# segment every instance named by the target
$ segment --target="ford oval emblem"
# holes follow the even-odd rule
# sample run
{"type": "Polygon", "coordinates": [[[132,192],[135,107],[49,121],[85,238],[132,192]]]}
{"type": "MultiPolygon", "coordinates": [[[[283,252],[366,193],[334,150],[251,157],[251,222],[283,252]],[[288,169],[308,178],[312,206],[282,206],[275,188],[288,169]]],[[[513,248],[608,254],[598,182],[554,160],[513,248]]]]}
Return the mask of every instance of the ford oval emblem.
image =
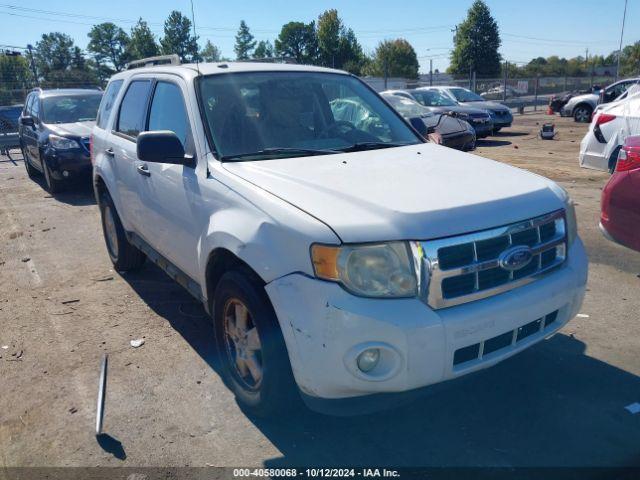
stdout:
{"type": "Polygon", "coordinates": [[[500,267],[509,271],[517,271],[527,266],[531,261],[533,257],[533,254],[531,250],[528,246],[516,246],[503,252],[498,259],[500,267]]]}

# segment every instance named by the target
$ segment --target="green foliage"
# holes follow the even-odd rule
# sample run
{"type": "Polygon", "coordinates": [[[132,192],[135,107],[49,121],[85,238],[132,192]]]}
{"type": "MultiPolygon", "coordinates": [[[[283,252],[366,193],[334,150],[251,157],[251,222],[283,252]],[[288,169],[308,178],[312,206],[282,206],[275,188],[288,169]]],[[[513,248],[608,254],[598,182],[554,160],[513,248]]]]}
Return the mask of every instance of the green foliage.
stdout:
{"type": "Polygon", "coordinates": [[[316,34],[315,21],[308,24],[301,22],[289,22],[283,26],[278,37],[275,41],[275,51],[277,56],[295,59],[296,62],[302,64],[312,64],[316,62],[318,58],[318,38],[316,34]]]}
{"type": "Polygon", "coordinates": [[[321,65],[335,68],[345,69],[355,74],[360,74],[367,61],[360,45],[352,29],[347,29],[338,15],[337,9],[329,9],[319,16],[317,24],[317,32],[319,56],[319,62],[321,65]]]}
{"type": "Polygon", "coordinates": [[[139,18],[138,22],[131,30],[128,52],[131,61],[156,56],[160,54],[160,49],[157,43],[154,35],[151,31],[146,21],[139,18]]]}
{"type": "Polygon", "coordinates": [[[71,37],[65,34],[58,32],[54,32],[47,34],[43,34],[41,40],[36,43],[34,56],[39,72],[45,76],[52,71],[63,71],[69,69],[72,65],[74,54],[74,43],[71,37]]]}
{"type": "Polygon", "coordinates": [[[256,42],[247,25],[244,20],[242,20],[237,34],[235,37],[235,43],[234,50],[236,54],[237,60],[248,60],[256,46],[256,42]]]}
{"type": "Polygon", "coordinates": [[[274,48],[270,41],[264,41],[260,40],[257,45],[254,52],[253,57],[257,59],[271,58],[274,57],[274,48]]]}
{"type": "Polygon", "coordinates": [[[640,75],[640,41],[638,41],[633,44],[624,47],[622,51],[621,62],[621,75],[631,76],[632,75],[640,75]]]}
{"type": "Polygon", "coordinates": [[[399,77],[413,79],[418,78],[419,64],[415,50],[409,42],[403,39],[397,39],[395,40],[387,40],[380,42],[374,53],[372,61],[366,70],[367,75],[380,76],[399,77]]]}
{"type": "Polygon", "coordinates": [[[221,53],[220,49],[216,46],[209,40],[207,40],[205,46],[201,51],[200,55],[205,62],[217,62],[221,61],[221,53]]]}
{"type": "Polygon", "coordinates": [[[489,76],[498,76],[501,70],[499,48],[501,43],[498,26],[486,4],[481,0],[475,0],[468,11],[466,19],[457,26],[456,33],[454,37],[454,49],[451,54],[448,72],[454,74],[463,74],[468,75],[473,69],[478,75],[489,76]]]}
{"type": "Polygon", "coordinates": [[[32,75],[29,66],[28,60],[22,56],[16,56],[0,55],[0,105],[4,105],[14,103],[21,101],[22,93],[13,91],[22,89],[26,89],[31,85],[32,75]]]}
{"type": "Polygon", "coordinates": [[[90,40],[87,47],[88,51],[92,53],[99,64],[106,63],[117,72],[122,71],[128,60],[128,51],[129,37],[123,29],[110,22],[106,22],[93,26],[88,35],[90,40]]]}
{"type": "Polygon", "coordinates": [[[197,37],[192,35],[192,24],[190,20],[179,12],[173,10],[165,22],[164,27],[164,36],[160,41],[163,54],[177,54],[182,62],[191,62],[198,58],[198,50],[197,37]]]}

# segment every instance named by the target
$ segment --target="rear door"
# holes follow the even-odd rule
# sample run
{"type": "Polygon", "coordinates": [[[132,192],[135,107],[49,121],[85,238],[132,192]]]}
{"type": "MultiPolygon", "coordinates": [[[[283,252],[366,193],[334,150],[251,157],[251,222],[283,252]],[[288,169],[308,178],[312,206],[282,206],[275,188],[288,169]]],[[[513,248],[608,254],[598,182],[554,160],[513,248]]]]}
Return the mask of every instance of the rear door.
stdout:
{"type": "Polygon", "coordinates": [[[118,212],[123,221],[126,229],[140,233],[142,224],[144,220],[139,192],[138,174],[136,172],[137,152],[136,139],[140,132],[144,131],[149,98],[152,86],[152,78],[134,77],[128,84],[120,102],[108,143],[113,152],[107,154],[113,157],[114,168],[117,192],[120,203],[118,212]]]}
{"type": "MultiPolygon", "coordinates": [[[[141,234],[145,240],[175,265],[192,278],[198,278],[198,247],[197,242],[200,235],[197,210],[200,198],[196,169],[190,166],[137,161],[136,165],[138,190],[141,198],[141,214],[145,219],[140,222],[141,234]]],[[[188,91],[185,81],[172,75],[159,76],[154,86],[149,109],[147,130],[170,130],[176,134],[184,146],[186,154],[195,157],[196,152],[191,125],[195,118],[195,112],[189,112],[188,91]]]]}

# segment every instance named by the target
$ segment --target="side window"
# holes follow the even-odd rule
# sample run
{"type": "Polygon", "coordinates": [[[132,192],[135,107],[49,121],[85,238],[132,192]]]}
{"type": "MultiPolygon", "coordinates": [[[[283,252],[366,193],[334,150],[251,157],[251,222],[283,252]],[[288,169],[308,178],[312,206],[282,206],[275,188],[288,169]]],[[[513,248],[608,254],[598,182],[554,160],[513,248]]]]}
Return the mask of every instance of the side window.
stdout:
{"type": "Polygon", "coordinates": [[[115,103],[116,98],[123,84],[123,80],[115,80],[109,84],[103,97],[97,115],[96,126],[102,129],[105,129],[111,112],[115,103]]]}
{"type": "Polygon", "coordinates": [[[150,80],[139,80],[131,82],[121,103],[116,130],[121,133],[130,137],[136,138],[140,132],[144,130],[145,119],[146,115],[146,106],[151,84],[150,80]]]}
{"type": "Polygon", "coordinates": [[[174,132],[178,137],[186,148],[189,131],[189,122],[181,89],[176,84],[165,82],[158,82],[156,86],[151,106],[148,129],[151,130],[169,130],[174,132]]]}
{"type": "Polygon", "coordinates": [[[34,119],[38,120],[40,118],[40,114],[39,110],[40,104],[39,98],[35,95],[34,94],[34,99],[31,106],[31,115],[34,119]]]}
{"type": "Polygon", "coordinates": [[[31,115],[31,107],[35,96],[33,93],[28,95],[23,112],[23,115],[27,115],[25,116],[31,115]]]}

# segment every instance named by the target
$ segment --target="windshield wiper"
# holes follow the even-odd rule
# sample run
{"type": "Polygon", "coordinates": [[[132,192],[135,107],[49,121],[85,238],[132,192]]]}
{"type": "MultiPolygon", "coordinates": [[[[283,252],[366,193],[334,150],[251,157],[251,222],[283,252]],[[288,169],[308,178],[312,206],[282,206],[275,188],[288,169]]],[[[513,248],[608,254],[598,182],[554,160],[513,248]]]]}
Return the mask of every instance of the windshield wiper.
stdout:
{"type": "Polygon", "coordinates": [[[250,152],[239,154],[222,156],[221,161],[229,161],[240,160],[245,158],[285,154],[289,154],[294,155],[298,154],[306,156],[317,155],[323,155],[340,153],[340,151],[331,149],[312,149],[300,148],[278,147],[271,148],[267,148],[254,152],[250,152]]]}
{"type": "Polygon", "coordinates": [[[410,145],[412,143],[400,143],[378,142],[359,142],[347,147],[339,149],[343,152],[353,152],[378,149],[398,147],[410,145]]]}

